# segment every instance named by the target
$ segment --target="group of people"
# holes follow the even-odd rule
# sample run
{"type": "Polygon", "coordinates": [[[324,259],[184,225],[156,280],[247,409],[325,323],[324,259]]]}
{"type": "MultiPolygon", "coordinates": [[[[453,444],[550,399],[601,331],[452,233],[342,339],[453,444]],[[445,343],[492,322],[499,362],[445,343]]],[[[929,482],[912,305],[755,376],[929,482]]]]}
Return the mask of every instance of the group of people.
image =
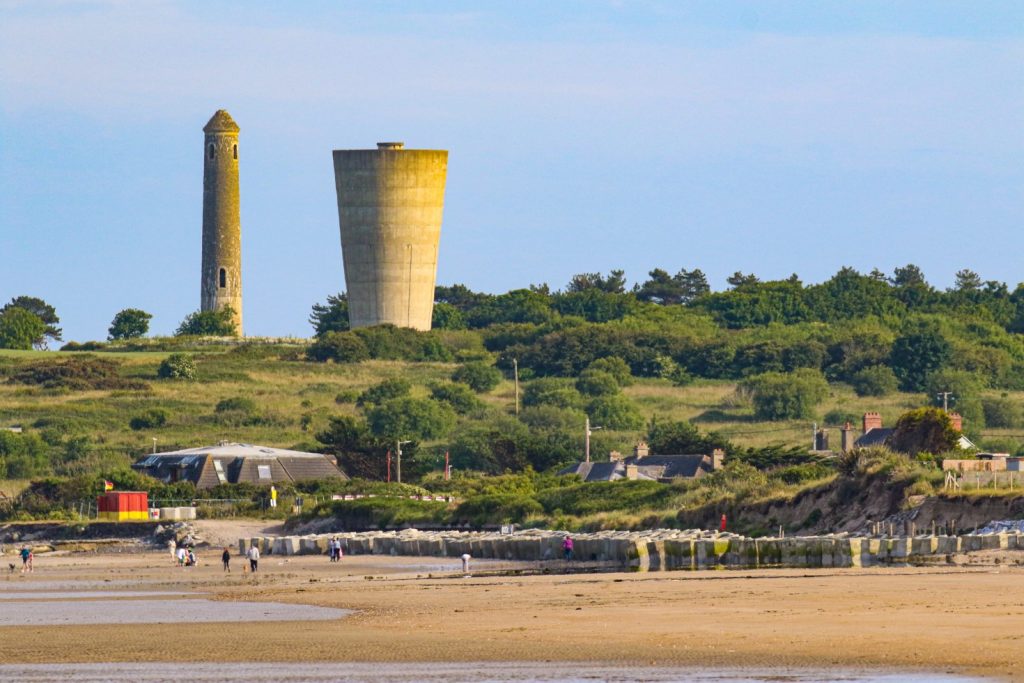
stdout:
{"type": "Polygon", "coordinates": [[[328,543],[329,557],[331,562],[339,562],[343,554],[342,543],[339,538],[333,538],[328,543]]]}
{"type": "Polygon", "coordinates": [[[194,547],[181,545],[177,547],[176,556],[176,562],[179,567],[192,567],[197,566],[197,559],[194,551],[194,547]]]}

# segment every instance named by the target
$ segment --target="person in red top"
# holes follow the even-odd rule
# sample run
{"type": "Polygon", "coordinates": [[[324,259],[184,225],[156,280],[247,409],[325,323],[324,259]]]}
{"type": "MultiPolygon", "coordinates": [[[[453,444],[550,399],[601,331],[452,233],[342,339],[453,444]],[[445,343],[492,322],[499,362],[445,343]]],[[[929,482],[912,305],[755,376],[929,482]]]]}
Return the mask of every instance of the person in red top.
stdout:
{"type": "Polygon", "coordinates": [[[566,536],[563,542],[562,546],[565,560],[569,561],[573,559],[573,552],[574,546],[572,538],[570,536],[566,536]]]}

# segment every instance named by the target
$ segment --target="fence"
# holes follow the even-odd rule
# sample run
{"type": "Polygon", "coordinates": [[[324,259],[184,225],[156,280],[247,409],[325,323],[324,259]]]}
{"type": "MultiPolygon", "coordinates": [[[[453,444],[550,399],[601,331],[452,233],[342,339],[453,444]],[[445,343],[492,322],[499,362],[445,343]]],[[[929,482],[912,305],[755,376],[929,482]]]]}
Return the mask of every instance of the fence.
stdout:
{"type": "Polygon", "coordinates": [[[1008,471],[971,471],[960,473],[949,469],[945,474],[945,482],[944,487],[947,491],[962,492],[988,490],[1019,490],[1024,489],[1024,472],[1008,471]]]}

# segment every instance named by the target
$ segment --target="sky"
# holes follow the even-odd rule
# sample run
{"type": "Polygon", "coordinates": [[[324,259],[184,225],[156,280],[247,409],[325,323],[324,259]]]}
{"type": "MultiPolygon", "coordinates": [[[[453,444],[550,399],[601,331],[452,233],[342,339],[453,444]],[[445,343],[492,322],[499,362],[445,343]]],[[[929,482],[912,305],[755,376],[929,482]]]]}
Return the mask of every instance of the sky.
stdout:
{"type": "Polygon", "coordinates": [[[0,0],[0,300],[37,295],[57,307],[66,340],[104,339],[115,312],[132,306],[153,313],[152,333],[169,335],[200,302],[203,126],[215,110],[225,107],[239,124],[244,316],[248,336],[310,336],[309,308],[344,287],[331,149],[374,148],[377,141],[404,140],[406,147],[450,150],[437,282],[497,293],[538,283],[562,289],[575,273],[623,269],[632,284],[654,269],[702,268],[717,291],[737,269],[770,280],[796,273],[806,282],[821,282],[846,265],[865,272],[916,263],[934,286],[949,287],[962,267],[1013,286],[1024,279],[1020,255],[1024,205],[1024,2],[758,0],[425,2],[222,2],[0,0]]]}

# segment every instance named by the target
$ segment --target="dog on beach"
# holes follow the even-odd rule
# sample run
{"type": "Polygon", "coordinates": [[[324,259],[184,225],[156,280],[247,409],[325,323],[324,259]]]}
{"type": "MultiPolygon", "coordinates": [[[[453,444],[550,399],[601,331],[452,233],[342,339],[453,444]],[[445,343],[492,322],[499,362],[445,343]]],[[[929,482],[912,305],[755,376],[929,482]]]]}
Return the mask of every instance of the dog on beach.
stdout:
{"type": "Polygon", "coordinates": [[[16,569],[16,565],[13,563],[8,563],[9,571],[9,573],[13,574],[14,573],[16,569]]]}

